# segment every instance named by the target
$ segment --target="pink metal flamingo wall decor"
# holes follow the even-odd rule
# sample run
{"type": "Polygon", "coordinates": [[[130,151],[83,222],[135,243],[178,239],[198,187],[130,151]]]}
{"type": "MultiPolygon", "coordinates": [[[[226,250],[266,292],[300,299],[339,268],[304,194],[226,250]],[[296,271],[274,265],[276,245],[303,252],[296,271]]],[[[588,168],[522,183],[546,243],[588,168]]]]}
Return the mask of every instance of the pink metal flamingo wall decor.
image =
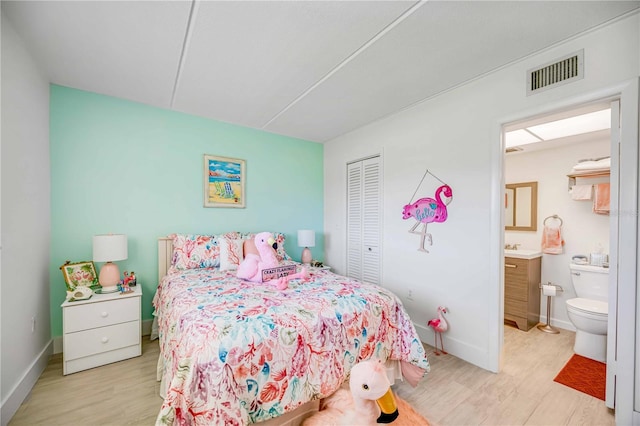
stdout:
{"type": "Polygon", "coordinates": [[[403,219],[415,218],[417,222],[414,224],[408,232],[421,235],[420,247],[417,250],[429,253],[425,248],[425,240],[428,239],[429,245],[433,245],[432,235],[426,231],[428,223],[437,222],[445,222],[448,216],[447,205],[452,201],[452,190],[450,186],[444,184],[436,189],[435,199],[429,197],[420,199],[410,204],[405,205],[403,209],[403,219]],[[417,232],[417,228],[421,225],[423,225],[421,230],[417,232]]]}

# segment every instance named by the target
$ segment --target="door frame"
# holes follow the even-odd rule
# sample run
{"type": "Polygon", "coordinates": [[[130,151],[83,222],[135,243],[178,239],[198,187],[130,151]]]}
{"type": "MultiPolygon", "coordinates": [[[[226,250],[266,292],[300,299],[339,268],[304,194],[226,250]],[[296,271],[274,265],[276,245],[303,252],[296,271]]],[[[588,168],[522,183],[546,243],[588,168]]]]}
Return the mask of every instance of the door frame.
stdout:
{"type": "MultiPolygon", "coordinates": [[[[618,229],[618,283],[637,283],[637,267],[639,263],[637,244],[639,239],[638,230],[638,125],[639,79],[635,78],[615,85],[541,105],[496,120],[492,133],[493,140],[500,141],[492,146],[491,202],[492,210],[491,218],[490,281],[496,284],[491,287],[489,333],[489,370],[500,372],[504,353],[504,265],[503,253],[504,239],[504,214],[503,203],[505,179],[504,174],[504,155],[505,145],[502,128],[505,124],[568,109],[600,100],[619,98],[621,115],[619,173],[620,179],[618,229]]],[[[638,401],[634,401],[634,388],[640,390],[640,377],[635,369],[636,363],[640,366],[640,327],[636,329],[635,320],[639,304],[636,285],[620,285],[617,294],[617,318],[633,318],[633,321],[619,321],[617,325],[616,342],[616,361],[612,371],[625,371],[624,375],[617,375],[615,387],[616,422],[622,424],[640,424],[640,413],[634,413],[634,406],[640,408],[640,395],[638,401]]]]}

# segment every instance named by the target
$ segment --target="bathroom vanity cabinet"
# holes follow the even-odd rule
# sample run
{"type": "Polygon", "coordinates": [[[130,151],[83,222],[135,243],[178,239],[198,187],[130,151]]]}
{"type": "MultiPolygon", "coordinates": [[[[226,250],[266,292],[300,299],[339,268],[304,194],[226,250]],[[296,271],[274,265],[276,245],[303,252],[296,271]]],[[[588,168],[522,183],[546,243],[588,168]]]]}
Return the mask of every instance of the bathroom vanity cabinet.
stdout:
{"type": "Polygon", "coordinates": [[[530,258],[507,257],[505,259],[505,284],[504,317],[505,322],[515,323],[520,330],[527,331],[539,323],[540,313],[540,297],[541,291],[539,287],[541,276],[541,256],[530,258]]]}

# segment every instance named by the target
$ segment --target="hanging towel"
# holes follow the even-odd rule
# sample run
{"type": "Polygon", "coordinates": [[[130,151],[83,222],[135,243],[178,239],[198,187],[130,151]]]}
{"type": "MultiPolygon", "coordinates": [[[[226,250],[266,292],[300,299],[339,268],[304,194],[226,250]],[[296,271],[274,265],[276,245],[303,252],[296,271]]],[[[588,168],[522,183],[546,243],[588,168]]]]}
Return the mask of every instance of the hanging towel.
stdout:
{"type": "Polygon", "coordinates": [[[594,191],[593,210],[594,213],[601,214],[609,215],[610,211],[610,183],[602,183],[594,185],[595,189],[594,191]]]}
{"type": "Polygon", "coordinates": [[[574,185],[571,190],[572,200],[591,200],[592,196],[592,191],[593,185],[574,185]]]}
{"type": "Polygon", "coordinates": [[[562,233],[561,226],[547,226],[545,225],[543,230],[542,241],[542,252],[548,254],[563,254],[563,249],[564,241],[562,237],[562,233]]]}

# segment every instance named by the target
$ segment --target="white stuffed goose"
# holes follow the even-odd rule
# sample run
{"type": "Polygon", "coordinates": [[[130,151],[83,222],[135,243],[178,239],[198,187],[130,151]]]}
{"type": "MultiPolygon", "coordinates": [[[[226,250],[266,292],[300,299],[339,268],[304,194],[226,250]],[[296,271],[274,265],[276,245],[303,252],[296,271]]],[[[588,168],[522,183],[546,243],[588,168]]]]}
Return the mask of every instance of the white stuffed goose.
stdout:
{"type": "Polygon", "coordinates": [[[368,360],[357,364],[351,369],[349,384],[349,390],[341,388],[321,402],[320,411],[303,422],[303,426],[356,425],[375,425],[379,423],[392,423],[398,416],[398,410],[383,363],[377,360],[368,360]]]}

